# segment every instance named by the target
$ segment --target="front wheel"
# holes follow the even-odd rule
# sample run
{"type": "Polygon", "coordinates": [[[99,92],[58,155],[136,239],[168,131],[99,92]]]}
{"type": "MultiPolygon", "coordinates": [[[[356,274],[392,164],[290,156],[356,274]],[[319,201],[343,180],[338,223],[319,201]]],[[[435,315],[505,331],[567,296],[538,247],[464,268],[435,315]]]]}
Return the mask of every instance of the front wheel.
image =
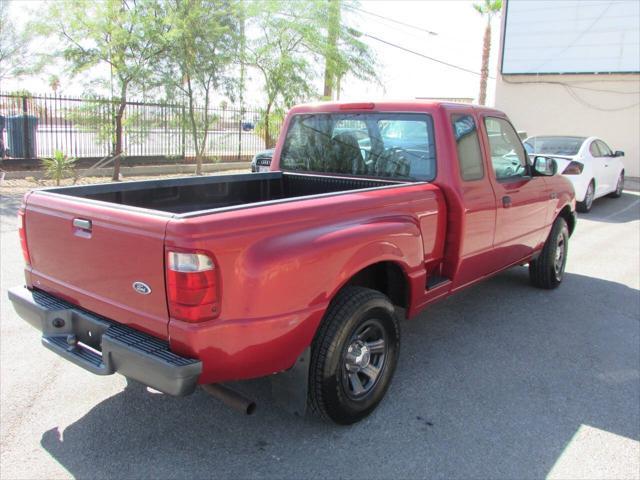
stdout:
{"type": "Polygon", "coordinates": [[[533,285],[539,288],[549,289],[553,289],[558,287],[562,281],[567,260],[569,233],[566,221],[562,217],[558,217],[554,223],[550,233],[538,258],[530,262],[529,267],[530,280],[533,285]]]}
{"type": "Polygon", "coordinates": [[[330,305],[312,346],[309,380],[309,404],[312,410],[322,418],[346,425],[355,423],[370,414],[382,400],[390,384],[397,362],[400,344],[399,326],[392,304],[386,296],[377,291],[361,287],[348,286],[338,293],[330,305]]]}

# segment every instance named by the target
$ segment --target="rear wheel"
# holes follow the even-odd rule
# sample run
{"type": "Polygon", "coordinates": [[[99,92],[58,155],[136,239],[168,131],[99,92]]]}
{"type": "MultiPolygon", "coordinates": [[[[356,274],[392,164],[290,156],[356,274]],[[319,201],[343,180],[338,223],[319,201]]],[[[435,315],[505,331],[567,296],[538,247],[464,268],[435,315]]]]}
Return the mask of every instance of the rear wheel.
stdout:
{"type": "Polygon", "coordinates": [[[615,191],[608,195],[612,198],[617,198],[621,197],[624,189],[624,171],[622,171],[618,179],[615,191]]]}
{"type": "Polygon", "coordinates": [[[587,189],[584,200],[581,202],[577,202],[576,207],[579,212],[583,213],[587,213],[591,210],[593,202],[595,195],[595,183],[592,179],[587,189]]]}
{"type": "Polygon", "coordinates": [[[541,253],[536,259],[530,262],[529,267],[530,280],[533,285],[540,288],[549,289],[553,289],[558,287],[562,281],[567,260],[569,233],[566,221],[562,217],[558,217],[555,221],[541,253]]]}
{"type": "Polygon", "coordinates": [[[365,288],[348,286],[344,288],[331,303],[312,346],[311,362],[309,376],[309,405],[314,412],[323,418],[345,425],[355,423],[370,414],[382,400],[390,384],[397,362],[400,344],[399,326],[393,306],[387,297],[379,292],[365,288]]]}

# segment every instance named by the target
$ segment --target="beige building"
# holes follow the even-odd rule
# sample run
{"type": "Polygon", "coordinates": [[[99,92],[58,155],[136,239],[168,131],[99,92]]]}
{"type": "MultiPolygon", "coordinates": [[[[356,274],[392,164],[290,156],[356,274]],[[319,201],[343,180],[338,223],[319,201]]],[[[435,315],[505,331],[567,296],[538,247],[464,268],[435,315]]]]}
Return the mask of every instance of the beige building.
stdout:
{"type": "Polygon", "coordinates": [[[627,176],[640,177],[640,2],[607,3],[570,0],[507,0],[503,14],[500,70],[496,82],[495,105],[508,114],[519,131],[524,131],[529,135],[559,135],[598,136],[607,142],[613,150],[624,150],[627,176]]]}

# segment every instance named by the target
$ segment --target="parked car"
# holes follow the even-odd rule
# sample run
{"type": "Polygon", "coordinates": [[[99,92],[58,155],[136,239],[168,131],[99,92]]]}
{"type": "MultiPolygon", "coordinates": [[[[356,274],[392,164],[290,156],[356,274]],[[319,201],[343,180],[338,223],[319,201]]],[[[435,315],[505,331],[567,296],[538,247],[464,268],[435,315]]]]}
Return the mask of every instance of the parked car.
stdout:
{"type": "Polygon", "coordinates": [[[496,110],[470,105],[414,101],[357,104],[333,103],[297,106],[287,114],[269,172],[237,175],[221,175],[43,189],[27,193],[19,213],[19,234],[25,261],[26,285],[10,289],[9,297],[19,315],[42,332],[43,346],[98,376],[119,373],[173,396],[191,394],[199,383],[207,391],[250,413],[250,402],[221,383],[270,376],[276,397],[290,410],[302,413],[307,405],[322,417],[344,425],[356,422],[373,412],[390,386],[400,352],[400,313],[410,319],[429,305],[512,266],[528,264],[532,285],[553,290],[563,281],[569,238],[577,222],[572,184],[556,173],[555,159],[538,156],[531,161],[507,116],[496,110]],[[412,155],[380,134],[380,127],[395,122],[394,129],[424,135],[411,144],[423,154],[412,155]],[[344,129],[344,122],[358,123],[370,138],[369,164],[365,164],[357,137],[344,129]],[[518,160],[518,169],[504,170],[504,156],[518,160]],[[501,132],[501,150],[485,132],[501,132]]]}
{"type": "Polygon", "coordinates": [[[251,164],[251,172],[265,172],[270,170],[270,166],[274,153],[274,149],[268,149],[257,153],[252,159],[251,164]]]}
{"type": "Polygon", "coordinates": [[[530,154],[537,154],[555,157],[560,172],[570,180],[575,189],[578,211],[585,213],[590,212],[594,200],[607,195],[613,198],[621,197],[624,186],[624,165],[621,159],[625,153],[621,151],[614,151],[602,140],[596,137],[552,136],[535,136],[525,140],[525,147],[530,154]]]}
{"type": "Polygon", "coordinates": [[[247,120],[243,120],[241,123],[241,124],[242,131],[248,132],[254,130],[255,126],[255,124],[253,121],[247,120]]]}

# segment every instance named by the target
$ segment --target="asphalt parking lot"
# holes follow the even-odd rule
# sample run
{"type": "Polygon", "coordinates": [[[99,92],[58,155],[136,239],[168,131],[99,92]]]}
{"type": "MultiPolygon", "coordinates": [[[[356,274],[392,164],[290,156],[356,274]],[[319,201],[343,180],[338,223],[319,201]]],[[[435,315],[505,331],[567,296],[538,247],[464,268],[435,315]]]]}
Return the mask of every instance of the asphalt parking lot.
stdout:
{"type": "Polygon", "coordinates": [[[0,353],[1,437],[0,478],[28,478],[296,478],[319,477],[344,478],[640,478],[640,194],[626,191],[622,198],[597,200],[591,213],[581,216],[571,243],[566,278],[560,289],[550,292],[530,288],[526,268],[515,268],[434,306],[403,326],[403,343],[399,367],[390,391],[376,413],[351,428],[324,424],[312,417],[300,419],[279,410],[270,397],[268,381],[260,380],[240,386],[260,401],[254,417],[241,416],[200,391],[182,400],[150,392],[138,385],[128,385],[122,376],[95,377],[41,347],[38,333],[17,317],[7,299],[7,289],[23,282],[22,265],[15,216],[20,197],[3,197],[1,209],[1,290],[0,353]]]}

